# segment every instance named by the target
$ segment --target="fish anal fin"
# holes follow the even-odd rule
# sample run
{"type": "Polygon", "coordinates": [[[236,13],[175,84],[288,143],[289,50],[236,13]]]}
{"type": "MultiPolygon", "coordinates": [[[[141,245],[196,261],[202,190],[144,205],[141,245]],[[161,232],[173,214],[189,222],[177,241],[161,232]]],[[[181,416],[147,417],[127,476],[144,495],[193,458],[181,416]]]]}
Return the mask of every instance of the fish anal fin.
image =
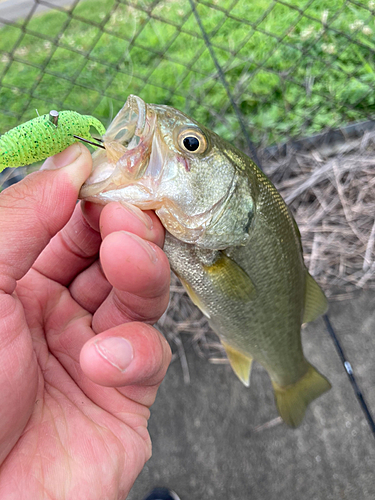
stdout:
{"type": "Polygon", "coordinates": [[[304,417],[307,406],[315,399],[330,389],[331,385],[328,380],[317,371],[313,366],[309,364],[308,369],[305,375],[299,379],[296,383],[283,387],[273,381],[273,385],[278,412],[286,424],[294,428],[300,425],[304,417]]]}
{"type": "Polygon", "coordinates": [[[246,302],[253,300],[256,294],[256,288],[248,274],[234,261],[223,253],[221,253],[221,256],[212,264],[208,266],[203,266],[205,271],[209,277],[212,284],[217,291],[225,295],[231,299],[246,302]]]}
{"type": "Polygon", "coordinates": [[[228,359],[233,370],[237,376],[247,388],[250,384],[250,378],[252,362],[252,357],[244,354],[222,341],[222,344],[226,352],[228,359]]]}
{"type": "Polygon", "coordinates": [[[328,307],[327,300],[321,288],[310,274],[306,271],[305,301],[303,320],[303,323],[307,323],[313,321],[326,312],[328,307]]]}

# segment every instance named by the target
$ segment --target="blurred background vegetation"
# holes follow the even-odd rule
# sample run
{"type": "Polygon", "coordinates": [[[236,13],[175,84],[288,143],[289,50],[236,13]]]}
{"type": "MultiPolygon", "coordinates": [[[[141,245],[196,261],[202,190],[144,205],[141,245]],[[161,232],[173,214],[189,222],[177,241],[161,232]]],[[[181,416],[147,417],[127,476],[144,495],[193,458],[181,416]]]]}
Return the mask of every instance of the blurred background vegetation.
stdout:
{"type": "MultiPolygon", "coordinates": [[[[171,0],[22,0],[3,0],[0,4],[0,134],[22,122],[53,109],[70,109],[97,116],[106,126],[131,93],[139,95],[147,102],[168,104],[181,109],[226,138],[245,148],[237,118],[193,14],[189,1],[171,0]]],[[[262,147],[372,119],[375,115],[375,26],[374,22],[375,0],[198,0],[195,4],[236,103],[240,110],[253,142],[262,147]]]]}

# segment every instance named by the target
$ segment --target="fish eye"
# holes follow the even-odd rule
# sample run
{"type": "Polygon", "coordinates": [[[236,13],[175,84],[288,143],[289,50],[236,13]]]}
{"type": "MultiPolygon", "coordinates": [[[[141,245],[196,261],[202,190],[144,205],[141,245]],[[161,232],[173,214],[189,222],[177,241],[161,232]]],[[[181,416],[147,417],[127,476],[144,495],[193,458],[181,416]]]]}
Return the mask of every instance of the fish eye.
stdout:
{"type": "Polygon", "coordinates": [[[185,129],[179,133],[178,138],[178,145],[181,150],[185,152],[200,154],[204,153],[207,148],[207,140],[205,136],[204,136],[202,132],[196,129],[185,129]]]}

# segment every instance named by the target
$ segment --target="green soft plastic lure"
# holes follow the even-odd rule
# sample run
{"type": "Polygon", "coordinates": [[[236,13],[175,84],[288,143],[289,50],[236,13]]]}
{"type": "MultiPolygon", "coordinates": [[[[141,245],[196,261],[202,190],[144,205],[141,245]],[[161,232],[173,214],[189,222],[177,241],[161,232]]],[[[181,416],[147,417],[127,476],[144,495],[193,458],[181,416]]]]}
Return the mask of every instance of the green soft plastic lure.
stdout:
{"type": "Polygon", "coordinates": [[[59,113],[52,111],[51,112],[26,122],[10,130],[0,137],[0,172],[8,167],[17,167],[27,165],[47,158],[62,151],[73,143],[78,142],[81,138],[87,142],[94,141],[90,133],[90,127],[93,127],[101,136],[105,134],[106,129],[100,121],[92,116],[88,115],[82,115],[73,111],[63,111],[59,113]]]}

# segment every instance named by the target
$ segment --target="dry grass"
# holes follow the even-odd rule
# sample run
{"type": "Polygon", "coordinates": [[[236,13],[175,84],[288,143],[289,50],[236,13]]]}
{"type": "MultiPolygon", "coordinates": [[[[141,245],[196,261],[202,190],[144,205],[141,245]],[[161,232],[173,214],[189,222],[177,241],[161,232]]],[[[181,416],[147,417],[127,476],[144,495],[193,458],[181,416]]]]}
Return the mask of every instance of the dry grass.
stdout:
{"type": "Polygon", "coordinates": [[[358,289],[375,288],[375,261],[374,257],[375,227],[375,132],[368,132],[358,141],[348,142],[331,156],[329,152],[324,155],[322,151],[314,150],[308,153],[293,154],[269,163],[268,173],[291,209],[300,228],[304,252],[305,262],[310,272],[320,284],[329,298],[336,300],[351,298],[358,289]]]}

